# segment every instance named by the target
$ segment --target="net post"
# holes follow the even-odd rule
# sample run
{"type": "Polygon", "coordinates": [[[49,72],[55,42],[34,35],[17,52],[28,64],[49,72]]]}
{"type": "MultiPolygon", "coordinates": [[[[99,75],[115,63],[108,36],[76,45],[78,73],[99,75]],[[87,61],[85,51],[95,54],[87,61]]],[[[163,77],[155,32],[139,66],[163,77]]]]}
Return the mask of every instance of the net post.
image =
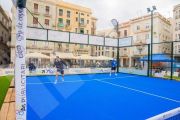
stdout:
{"type": "Polygon", "coordinates": [[[118,21],[117,24],[117,43],[118,41],[117,50],[117,73],[119,73],[119,37],[118,32],[119,30],[118,25],[118,21]]]}
{"type": "Polygon", "coordinates": [[[147,75],[149,78],[149,66],[150,58],[149,60],[150,56],[150,44],[148,44],[148,68],[147,75]]]}
{"type": "Polygon", "coordinates": [[[173,42],[171,42],[171,75],[170,79],[172,80],[173,74],[173,42]]]}

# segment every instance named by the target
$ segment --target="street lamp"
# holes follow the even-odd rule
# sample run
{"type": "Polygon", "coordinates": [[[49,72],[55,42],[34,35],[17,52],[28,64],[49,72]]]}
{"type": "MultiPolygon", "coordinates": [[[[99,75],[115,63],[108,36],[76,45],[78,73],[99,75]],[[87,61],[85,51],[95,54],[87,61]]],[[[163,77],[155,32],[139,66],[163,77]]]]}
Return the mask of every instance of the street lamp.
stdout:
{"type": "MultiPolygon", "coordinates": [[[[153,13],[156,9],[157,11],[156,6],[152,6],[153,10],[150,10],[150,8],[147,8],[147,13],[151,12],[151,71],[150,74],[152,78],[152,53],[153,45],[152,47],[153,43],[153,13]]],[[[148,55],[148,57],[149,57],[149,56],[148,55]]],[[[149,61],[148,60],[148,62],[149,62],[149,61]]],[[[148,69],[149,69],[149,68],[148,67],[148,69]]],[[[148,74],[149,74],[149,73],[148,72],[148,74]]]]}

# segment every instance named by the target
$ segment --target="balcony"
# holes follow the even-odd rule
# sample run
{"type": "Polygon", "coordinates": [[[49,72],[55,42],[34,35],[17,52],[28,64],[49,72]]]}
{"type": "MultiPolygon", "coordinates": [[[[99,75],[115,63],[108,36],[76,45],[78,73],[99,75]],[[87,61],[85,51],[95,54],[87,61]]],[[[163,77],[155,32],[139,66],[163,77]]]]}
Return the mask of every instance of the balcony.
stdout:
{"type": "Polygon", "coordinates": [[[49,12],[51,11],[46,11],[48,10],[44,11],[44,16],[49,17],[51,17],[53,15],[49,12]]]}
{"type": "Polygon", "coordinates": [[[177,14],[176,19],[179,19],[180,17],[180,15],[178,15],[177,14]]]}
{"type": "Polygon", "coordinates": [[[70,25],[66,25],[66,30],[71,30],[72,28],[72,26],[70,25]]]}
{"type": "Polygon", "coordinates": [[[96,26],[95,25],[91,25],[91,29],[96,29],[96,26]]]}
{"type": "Polygon", "coordinates": [[[143,50],[140,52],[139,50],[135,50],[134,52],[133,50],[133,55],[137,56],[136,55],[138,56],[139,55],[148,55],[148,51],[143,50]]]}
{"type": "Polygon", "coordinates": [[[85,47],[75,46],[75,48],[73,49],[78,50],[84,51],[82,50],[89,51],[92,49],[89,47],[85,47]]]}
{"type": "Polygon", "coordinates": [[[59,29],[63,29],[64,28],[64,24],[62,23],[58,23],[57,26],[59,29]]]}
{"type": "Polygon", "coordinates": [[[176,31],[180,30],[180,27],[176,27],[175,29],[176,31]]]}
{"type": "Polygon", "coordinates": [[[180,41],[180,37],[179,39],[175,39],[175,41],[180,41]]]}
{"type": "Polygon", "coordinates": [[[151,28],[145,28],[147,27],[140,29],[141,30],[134,29],[134,34],[138,34],[139,33],[151,31],[151,28]]]}
{"type": "Polygon", "coordinates": [[[86,23],[82,22],[80,23],[80,27],[86,27],[88,25],[86,23]]]}
{"type": "Polygon", "coordinates": [[[46,29],[51,29],[51,27],[47,24],[45,24],[44,27],[46,29]]]}
{"type": "Polygon", "coordinates": [[[31,27],[34,27],[38,28],[39,26],[39,24],[38,23],[35,23],[31,24],[31,27]]]}
{"type": "Polygon", "coordinates": [[[134,46],[135,45],[147,44],[147,41],[144,39],[142,40],[137,40],[134,42],[134,46]]]}
{"type": "Polygon", "coordinates": [[[39,15],[40,13],[38,9],[32,9],[32,11],[30,11],[34,14],[39,15]]]}

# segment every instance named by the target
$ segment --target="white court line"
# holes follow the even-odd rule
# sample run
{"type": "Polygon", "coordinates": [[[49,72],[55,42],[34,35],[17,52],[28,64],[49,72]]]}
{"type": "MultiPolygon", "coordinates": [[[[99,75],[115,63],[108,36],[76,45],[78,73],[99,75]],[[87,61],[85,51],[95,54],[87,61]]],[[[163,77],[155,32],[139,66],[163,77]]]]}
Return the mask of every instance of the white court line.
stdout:
{"type": "MultiPolygon", "coordinates": [[[[71,81],[57,82],[58,83],[72,82],[78,82],[85,81],[89,81],[102,80],[111,79],[124,78],[132,77],[132,76],[128,76],[124,77],[120,77],[110,78],[98,79],[84,80],[79,80],[71,81]]],[[[47,84],[54,83],[56,81],[52,82],[48,82],[36,83],[25,83],[29,85],[34,84],[47,84]]],[[[133,78],[134,77],[136,76],[133,76],[133,78]]]]}
{"type": "Polygon", "coordinates": [[[107,82],[99,80],[96,81],[98,81],[112,85],[116,86],[127,89],[131,90],[142,93],[146,94],[157,97],[165,99],[176,102],[180,103],[180,101],[168,98],[161,96],[153,94],[146,92],[138,90],[131,88],[119,85],[107,82]]]}

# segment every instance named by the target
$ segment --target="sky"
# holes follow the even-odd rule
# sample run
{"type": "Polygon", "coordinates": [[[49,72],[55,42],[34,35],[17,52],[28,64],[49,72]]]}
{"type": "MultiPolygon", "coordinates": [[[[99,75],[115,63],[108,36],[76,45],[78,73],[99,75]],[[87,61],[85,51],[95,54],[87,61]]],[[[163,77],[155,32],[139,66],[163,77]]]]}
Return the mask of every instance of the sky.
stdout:
{"type": "MultiPolygon", "coordinates": [[[[112,19],[118,19],[116,20],[120,23],[128,21],[131,19],[142,16],[141,15],[141,14],[144,15],[149,14],[147,13],[147,9],[149,6],[152,10],[152,6],[156,6],[158,12],[164,16],[167,17],[173,17],[173,7],[178,4],[180,4],[180,0],[63,0],[61,1],[67,2],[85,7],[93,9],[92,10],[92,16],[97,18],[98,19],[97,24],[97,31],[107,29],[113,28],[113,26],[111,22],[112,19]]],[[[11,0],[0,0],[0,5],[1,3],[2,8],[10,13],[10,17],[12,15],[11,12],[12,3],[11,0]]]]}

